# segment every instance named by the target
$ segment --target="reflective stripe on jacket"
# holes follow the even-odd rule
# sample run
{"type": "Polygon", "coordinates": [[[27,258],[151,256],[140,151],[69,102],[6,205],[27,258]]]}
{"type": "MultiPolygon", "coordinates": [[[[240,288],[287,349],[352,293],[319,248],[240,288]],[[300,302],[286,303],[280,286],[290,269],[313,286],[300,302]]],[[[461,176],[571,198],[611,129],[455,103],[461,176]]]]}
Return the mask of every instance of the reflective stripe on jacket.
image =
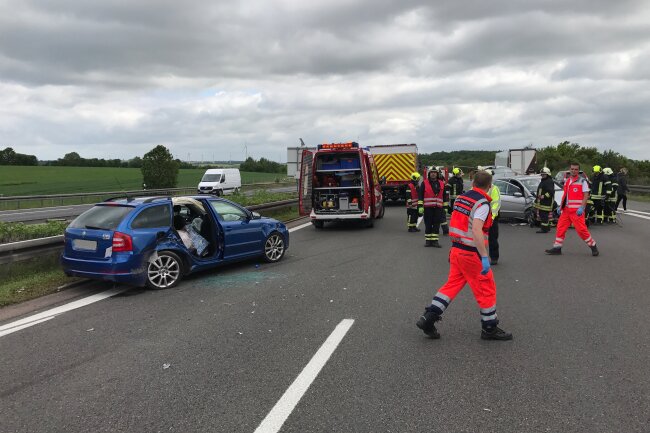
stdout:
{"type": "Polygon", "coordinates": [[[417,209],[418,205],[418,188],[419,186],[417,182],[412,181],[407,184],[406,199],[406,208],[417,209]]]}
{"type": "Polygon", "coordinates": [[[582,204],[584,195],[583,190],[583,184],[587,181],[579,176],[575,178],[569,178],[565,183],[564,188],[564,192],[562,202],[562,209],[566,209],[570,211],[575,212],[582,204]]]}
{"type": "Polygon", "coordinates": [[[444,199],[444,182],[438,178],[436,181],[438,184],[438,194],[435,193],[432,184],[431,186],[431,182],[428,178],[424,183],[423,205],[426,209],[428,207],[441,208],[443,207],[444,199]]]}
{"type": "MultiPolygon", "coordinates": [[[[489,206],[492,199],[483,191],[474,187],[473,189],[457,197],[455,201],[450,223],[449,234],[451,238],[453,247],[476,252],[478,253],[472,232],[474,215],[479,207],[486,204],[489,206]]],[[[487,247],[489,229],[492,224],[492,213],[488,211],[488,216],[483,226],[484,243],[487,247]]]]}

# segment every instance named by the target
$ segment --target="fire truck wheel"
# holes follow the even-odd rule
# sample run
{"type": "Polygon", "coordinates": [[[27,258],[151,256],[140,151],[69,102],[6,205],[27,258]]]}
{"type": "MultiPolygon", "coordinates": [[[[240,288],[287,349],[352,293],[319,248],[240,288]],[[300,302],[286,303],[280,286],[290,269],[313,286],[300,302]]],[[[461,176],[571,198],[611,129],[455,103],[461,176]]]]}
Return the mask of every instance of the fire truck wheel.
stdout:
{"type": "Polygon", "coordinates": [[[324,221],[317,220],[313,220],[312,223],[316,229],[322,229],[324,226],[324,221]]]}

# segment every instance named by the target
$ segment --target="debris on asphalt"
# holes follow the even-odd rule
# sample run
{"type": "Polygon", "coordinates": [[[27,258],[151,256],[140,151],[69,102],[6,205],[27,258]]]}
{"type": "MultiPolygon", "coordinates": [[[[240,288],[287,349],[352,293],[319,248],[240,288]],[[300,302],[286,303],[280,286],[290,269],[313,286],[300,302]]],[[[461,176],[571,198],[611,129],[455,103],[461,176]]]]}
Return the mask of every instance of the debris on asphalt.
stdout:
{"type": "Polygon", "coordinates": [[[86,332],[89,332],[94,331],[94,328],[89,328],[91,329],[87,329],[86,332]]]}
{"type": "Polygon", "coordinates": [[[492,410],[488,408],[483,408],[484,411],[492,412],[492,410]]]}
{"type": "Polygon", "coordinates": [[[167,369],[172,365],[169,363],[164,363],[162,366],[163,369],[167,369]]]}

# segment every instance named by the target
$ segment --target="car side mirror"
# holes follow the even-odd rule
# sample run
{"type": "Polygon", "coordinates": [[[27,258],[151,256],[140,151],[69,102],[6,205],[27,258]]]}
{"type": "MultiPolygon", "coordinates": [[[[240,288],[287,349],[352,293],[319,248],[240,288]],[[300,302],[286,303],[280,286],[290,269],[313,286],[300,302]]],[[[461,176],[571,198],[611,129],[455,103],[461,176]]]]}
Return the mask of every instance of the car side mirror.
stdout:
{"type": "Polygon", "coordinates": [[[225,183],[225,178],[221,178],[220,183],[225,183]]]}
{"type": "Polygon", "coordinates": [[[260,214],[256,212],[252,212],[252,219],[261,219],[261,215],[260,214]]]}

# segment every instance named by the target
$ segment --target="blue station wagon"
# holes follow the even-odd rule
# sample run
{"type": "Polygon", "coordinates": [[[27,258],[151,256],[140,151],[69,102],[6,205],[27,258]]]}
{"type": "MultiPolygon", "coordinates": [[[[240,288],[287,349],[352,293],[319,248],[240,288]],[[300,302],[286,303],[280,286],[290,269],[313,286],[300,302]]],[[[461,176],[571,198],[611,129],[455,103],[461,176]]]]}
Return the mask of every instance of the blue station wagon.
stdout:
{"type": "Polygon", "coordinates": [[[184,275],[232,262],[260,256],[268,262],[277,262],[283,257],[289,245],[289,232],[284,224],[272,218],[263,217],[237,204],[222,198],[201,196],[197,197],[151,197],[130,199],[126,198],[113,199],[97,204],[74,220],[65,230],[65,246],[61,261],[65,274],[72,276],[112,281],[160,289],[171,288],[178,284],[184,275]]]}

